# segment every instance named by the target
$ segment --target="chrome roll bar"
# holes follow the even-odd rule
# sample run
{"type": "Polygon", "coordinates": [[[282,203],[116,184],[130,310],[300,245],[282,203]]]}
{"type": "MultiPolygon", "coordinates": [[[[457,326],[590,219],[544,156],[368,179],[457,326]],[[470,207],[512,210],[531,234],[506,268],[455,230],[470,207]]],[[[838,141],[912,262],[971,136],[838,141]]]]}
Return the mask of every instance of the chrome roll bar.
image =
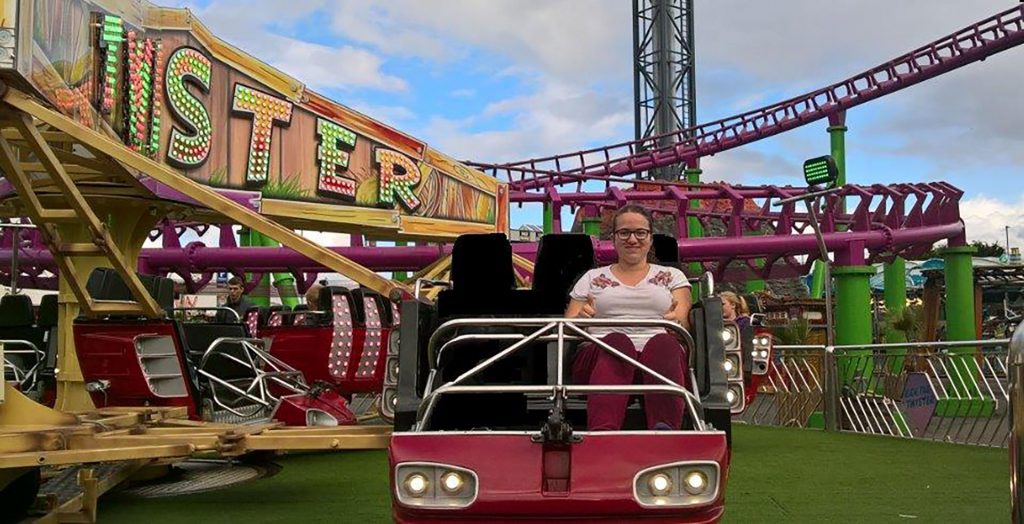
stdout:
{"type": "Polygon", "coordinates": [[[693,391],[688,390],[587,332],[586,327],[660,327],[680,337],[687,348],[694,348],[695,344],[689,332],[679,324],[664,319],[522,318],[476,318],[451,320],[441,325],[432,335],[428,344],[428,355],[431,371],[414,431],[424,429],[432,414],[439,396],[443,394],[488,393],[548,393],[555,395],[598,393],[666,393],[682,396],[699,430],[704,430],[705,426],[696,383],[691,384],[693,391]],[[590,341],[596,348],[609,353],[656,379],[662,384],[652,385],[603,386],[599,385],[565,385],[564,380],[566,339],[590,341]],[[554,341],[557,345],[557,370],[554,385],[518,385],[466,386],[461,384],[504,358],[537,341],[554,341]],[[433,381],[441,352],[457,343],[470,340],[516,340],[511,345],[434,390],[433,381]],[[493,326],[538,328],[528,335],[503,333],[458,335],[435,351],[436,347],[445,336],[465,327],[495,327],[493,326]]]}
{"type": "Polygon", "coordinates": [[[213,402],[218,406],[240,417],[248,416],[236,409],[238,402],[229,403],[220,398],[216,386],[223,387],[239,396],[266,409],[271,409],[280,401],[279,397],[273,395],[271,386],[276,385],[298,394],[303,394],[309,391],[302,373],[275,357],[265,350],[265,341],[261,339],[234,337],[222,337],[213,341],[204,353],[197,368],[198,373],[209,382],[213,402]],[[233,379],[225,379],[210,372],[207,368],[212,359],[223,359],[238,365],[252,372],[252,376],[233,379]],[[241,350],[241,357],[228,353],[220,348],[227,344],[236,344],[241,350]]]}
{"type": "Polygon", "coordinates": [[[3,367],[5,371],[11,370],[14,380],[22,391],[28,391],[35,387],[38,377],[38,373],[45,360],[45,353],[41,350],[31,341],[16,339],[0,340],[0,344],[4,346],[3,357],[4,355],[3,367]],[[35,363],[26,370],[12,362],[8,357],[12,355],[27,355],[35,357],[35,363]],[[12,346],[17,347],[25,347],[28,349],[8,349],[12,346]]]}

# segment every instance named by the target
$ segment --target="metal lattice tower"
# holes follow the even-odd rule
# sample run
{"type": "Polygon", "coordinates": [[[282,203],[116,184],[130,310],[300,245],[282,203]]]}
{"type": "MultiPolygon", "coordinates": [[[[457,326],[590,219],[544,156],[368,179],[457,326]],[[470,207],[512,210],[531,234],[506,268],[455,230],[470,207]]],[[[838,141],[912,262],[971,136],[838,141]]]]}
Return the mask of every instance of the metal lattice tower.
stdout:
{"type": "MultiPolygon", "coordinates": [[[[686,129],[696,125],[696,103],[693,0],[633,0],[635,131],[638,140],[686,129]]],[[[670,166],[651,171],[650,175],[658,179],[678,179],[683,166],[670,166]]],[[[666,145],[674,140],[668,136],[656,145],[666,145]]]]}

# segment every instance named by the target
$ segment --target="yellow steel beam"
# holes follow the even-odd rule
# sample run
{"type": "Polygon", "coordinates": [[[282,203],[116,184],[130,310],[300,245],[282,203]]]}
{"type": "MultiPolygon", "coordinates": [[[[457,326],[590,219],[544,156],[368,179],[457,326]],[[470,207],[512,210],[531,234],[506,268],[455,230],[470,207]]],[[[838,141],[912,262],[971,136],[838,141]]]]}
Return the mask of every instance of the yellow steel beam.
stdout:
{"type": "Polygon", "coordinates": [[[320,246],[273,221],[226,198],[212,189],[185,176],[167,166],[132,151],[116,140],[80,125],[71,119],[42,105],[24,93],[9,87],[3,98],[4,102],[71,136],[94,151],[98,151],[125,166],[184,193],[204,206],[221,214],[230,220],[265,235],[298,252],[332,271],[346,276],[366,287],[393,299],[403,294],[412,295],[408,287],[384,278],[372,271],[332,251],[320,246]]]}
{"type": "MultiPolygon", "coordinates": [[[[105,253],[108,260],[119,274],[145,316],[155,318],[162,316],[162,310],[153,297],[145,288],[136,272],[123,255],[121,249],[112,239],[106,227],[99,219],[81,193],[74,181],[70,179],[61,162],[33,124],[28,115],[22,115],[14,120],[14,124],[47,172],[65,196],[71,208],[76,211],[105,253]]],[[[78,275],[65,275],[64,278],[78,278],[78,275]]],[[[89,302],[90,309],[95,305],[89,302]]]]}

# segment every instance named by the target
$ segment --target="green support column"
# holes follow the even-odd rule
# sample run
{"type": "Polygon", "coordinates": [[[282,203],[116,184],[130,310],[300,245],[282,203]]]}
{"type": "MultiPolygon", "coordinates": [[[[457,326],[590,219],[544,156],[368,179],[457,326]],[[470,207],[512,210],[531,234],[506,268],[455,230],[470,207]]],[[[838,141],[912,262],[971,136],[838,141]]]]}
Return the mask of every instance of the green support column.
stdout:
{"type": "MultiPolygon", "coordinates": [[[[700,238],[704,236],[703,226],[696,217],[692,216],[688,218],[688,235],[690,239],[700,238]]],[[[699,184],[702,171],[700,168],[688,168],[683,172],[688,184],[699,184]]],[[[696,261],[688,265],[689,276],[693,277],[697,277],[701,276],[703,269],[702,265],[696,261]]],[[[691,290],[695,303],[701,295],[700,285],[696,283],[691,290]]],[[[695,210],[700,209],[700,201],[696,200],[690,200],[689,207],[695,210]]]]}
{"type": "MultiPolygon", "coordinates": [[[[271,275],[274,287],[277,289],[279,297],[283,305],[293,308],[299,304],[298,294],[295,285],[295,279],[292,274],[283,272],[276,272],[271,275]]],[[[280,243],[265,235],[259,234],[260,245],[264,247],[280,247],[280,243]]],[[[267,299],[269,305],[270,291],[270,280],[266,280],[267,288],[267,299]]]]}
{"type": "MultiPolygon", "coordinates": [[[[408,277],[407,272],[401,271],[393,272],[392,277],[395,280],[401,281],[405,281],[408,277]]],[[[403,247],[408,245],[406,241],[400,240],[395,241],[395,246],[403,247]]]]}
{"type": "Polygon", "coordinates": [[[582,225],[584,233],[591,236],[599,238],[601,233],[601,219],[600,215],[594,216],[588,215],[583,217],[582,221],[582,225]]]}
{"type": "MultiPolygon", "coordinates": [[[[872,325],[870,279],[874,274],[874,268],[870,266],[840,266],[831,268],[835,283],[835,308],[834,312],[835,342],[836,346],[849,345],[866,345],[872,343],[872,325]]],[[[840,379],[844,385],[850,385],[858,376],[865,381],[869,381],[873,369],[870,349],[848,351],[841,361],[840,379]]]]}
{"type": "MultiPolygon", "coordinates": [[[[766,281],[759,279],[751,279],[746,281],[745,286],[745,291],[748,293],[752,293],[766,289],[766,281]]],[[[764,267],[764,259],[757,259],[754,264],[758,267],[764,267]]]]}
{"type": "MultiPolygon", "coordinates": [[[[947,341],[968,341],[977,339],[975,320],[975,300],[973,270],[973,256],[977,250],[974,246],[958,246],[939,250],[944,259],[944,273],[946,289],[946,302],[945,309],[947,341]]],[[[977,377],[980,371],[974,356],[977,350],[974,346],[962,348],[950,348],[949,353],[953,354],[950,378],[960,391],[958,396],[973,398],[986,397],[986,393],[980,390],[977,377]]],[[[950,416],[984,416],[992,412],[993,402],[974,401],[950,402],[945,407],[941,401],[937,408],[937,412],[950,416]]]]}
{"type": "MultiPolygon", "coordinates": [[[[270,276],[265,274],[262,278],[257,286],[247,295],[252,303],[259,306],[269,306],[270,302],[269,295],[270,276]]],[[[240,234],[239,243],[240,247],[257,247],[262,245],[262,235],[249,229],[243,228],[240,234]]],[[[249,274],[246,274],[245,279],[251,278],[249,274]]]]}
{"type": "Polygon", "coordinates": [[[544,234],[549,234],[553,232],[553,206],[549,203],[543,203],[543,219],[542,228],[544,234]]]}
{"type": "MultiPolygon", "coordinates": [[[[901,257],[895,257],[892,262],[884,263],[884,298],[887,314],[886,318],[887,324],[884,335],[886,343],[903,343],[908,341],[904,331],[897,330],[892,327],[891,321],[899,316],[905,310],[907,297],[906,288],[906,277],[905,260],[901,257]]],[[[890,359],[888,368],[891,373],[898,374],[903,370],[905,358],[907,352],[906,348],[900,349],[893,349],[889,350],[890,359]]]]}
{"type": "MultiPolygon", "coordinates": [[[[884,297],[887,314],[890,318],[901,313],[905,309],[907,297],[905,260],[901,257],[895,257],[892,262],[884,264],[884,297]]],[[[888,327],[885,334],[885,342],[890,343],[908,342],[905,333],[888,327]]]]}
{"type": "MultiPolygon", "coordinates": [[[[846,184],[845,141],[845,135],[848,129],[845,125],[845,111],[839,114],[829,118],[830,126],[826,129],[830,136],[830,154],[835,161],[838,170],[837,185],[841,186],[846,184]]],[[[815,261],[810,290],[811,297],[819,299],[823,297],[824,289],[824,269],[821,261],[815,261]]],[[[846,213],[845,198],[840,200],[840,212],[846,213]]]]}

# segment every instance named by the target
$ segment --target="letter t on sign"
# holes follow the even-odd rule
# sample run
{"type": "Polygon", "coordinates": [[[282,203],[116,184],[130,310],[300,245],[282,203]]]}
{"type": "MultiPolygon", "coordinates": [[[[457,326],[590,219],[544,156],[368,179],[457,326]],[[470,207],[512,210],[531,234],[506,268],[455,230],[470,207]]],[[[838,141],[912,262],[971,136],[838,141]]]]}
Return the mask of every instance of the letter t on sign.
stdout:
{"type": "Polygon", "coordinates": [[[281,99],[241,84],[235,85],[232,109],[237,114],[252,115],[253,121],[245,182],[251,185],[262,185],[266,183],[270,168],[270,155],[273,126],[289,127],[291,120],[293,104],[285,99],[281,99]]]}

